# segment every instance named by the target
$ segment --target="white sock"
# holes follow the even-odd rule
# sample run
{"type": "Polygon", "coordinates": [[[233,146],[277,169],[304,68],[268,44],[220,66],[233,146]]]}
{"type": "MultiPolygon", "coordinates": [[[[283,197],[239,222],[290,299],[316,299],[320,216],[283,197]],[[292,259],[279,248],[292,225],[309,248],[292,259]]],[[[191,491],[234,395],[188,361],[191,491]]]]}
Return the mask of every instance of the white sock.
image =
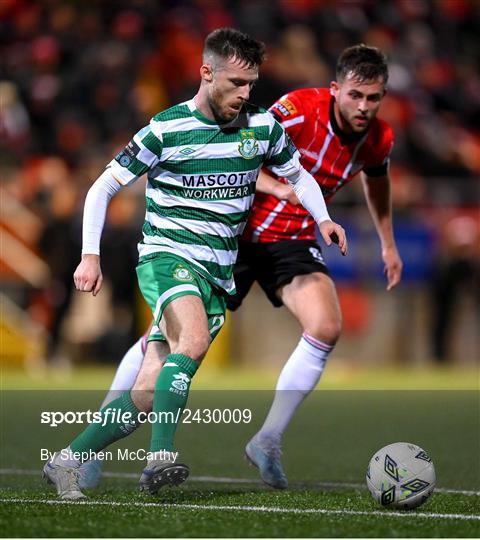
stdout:
{"type": "Polygon", "coordinates": [[[278,379],[274,400],[267,417],[257,436],[261,438],[273,439],[274,442],[279,442],[294,413],[306,397],[316,386],[320,378],[329,354],[333,350],[333,346],[320,341],[305,333],[304,333],[295,349],[286,363],[278,379]]]}
{"type": "Polygon", "coordinates": [[[104,400],[100,408],[101,409],[110,403],[124,392],[131,389],[134,384],[142,363],[145,352],[146,344],[146,336],[142,336],[126,353],[122,359],[118,367],[109,391],[104,400]]]}

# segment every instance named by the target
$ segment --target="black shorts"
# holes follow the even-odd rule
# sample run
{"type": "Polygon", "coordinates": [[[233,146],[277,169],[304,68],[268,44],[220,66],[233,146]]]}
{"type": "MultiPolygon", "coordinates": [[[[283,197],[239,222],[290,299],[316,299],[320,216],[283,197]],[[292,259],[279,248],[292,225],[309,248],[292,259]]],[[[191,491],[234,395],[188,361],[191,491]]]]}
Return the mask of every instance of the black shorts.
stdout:
{"type": "Polygon", "coordinates": [[[254,282],[257,281],[266,294],[272,304],[277,308],[283,304],[276,294],[278,288],[291,282],[296,276],[319,272],[329,275],[328,269],[324,261],[320,246],[316,241],[304,240],[287,240],[279,242],[264,243],[239,242],[239,248],[237,260],[234,269],[234,276],[236,284],[236,294],[227,298],[227,308],[232,311],[238,309],[254,282]]]}

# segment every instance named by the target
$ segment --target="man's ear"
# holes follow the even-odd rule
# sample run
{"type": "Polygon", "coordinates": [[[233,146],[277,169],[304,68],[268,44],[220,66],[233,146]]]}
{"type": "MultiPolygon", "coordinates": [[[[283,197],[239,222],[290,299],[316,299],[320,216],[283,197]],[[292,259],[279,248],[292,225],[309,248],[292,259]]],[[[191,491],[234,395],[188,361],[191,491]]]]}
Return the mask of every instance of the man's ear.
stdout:
{"type": "Polygon", "coordinates": [[[207,82],[212,82],[213,78],[213,70],[211,65],[209,64],[203,64],[200,69],[200,75],[202,79],[203,80],[207,82]]]}
{"type": "Polygon", "coordinates": [[[337,81],[331,81],[330,86],[330,94],[334,96],[335,97],[337,96],[340,89],[340,87],[337,81]]]}

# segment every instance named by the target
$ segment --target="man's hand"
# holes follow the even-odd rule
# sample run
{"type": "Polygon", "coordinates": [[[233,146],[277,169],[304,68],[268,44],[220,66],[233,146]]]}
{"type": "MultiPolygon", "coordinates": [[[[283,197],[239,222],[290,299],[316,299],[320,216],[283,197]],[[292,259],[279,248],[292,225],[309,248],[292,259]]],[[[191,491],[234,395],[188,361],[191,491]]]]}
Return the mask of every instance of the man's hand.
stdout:
{"type": "Polygon", "coordinates": [[[300,204],[299,200],[292,188],[289,184],[284,184],[277,181],[272,193],[277,199],[281,200],[285,200],[294,205],[300,204]]]}
{"type": "Polygon", "coordinates": [[[326,220],[321,222],[319,226],[319,230],[327,246],[331,246],[332,242],[337,243],[342,254],[342,255],[346,255],[348,249],[346,236],[345,231],[341,226],[329,220],[326,220]]]}
{"type": "Polygon", "coordinates": [[[84,254],[74,274],[74,282],[77,290],[84,292],[92,292],[93,296],[96,296],[100,290],[103,280],[103,278],[100,266],[100,258],[98,255],[90,254],[84,254]]]}
{"type": "Polygon", "coordinates": [[[385,265],[384,272],[387,277],[387,291],[389,291],[395,287],[400,281],[402,272],[403,264],[396,247],[390,247],[382,250],[382,258],[385,265]]]}

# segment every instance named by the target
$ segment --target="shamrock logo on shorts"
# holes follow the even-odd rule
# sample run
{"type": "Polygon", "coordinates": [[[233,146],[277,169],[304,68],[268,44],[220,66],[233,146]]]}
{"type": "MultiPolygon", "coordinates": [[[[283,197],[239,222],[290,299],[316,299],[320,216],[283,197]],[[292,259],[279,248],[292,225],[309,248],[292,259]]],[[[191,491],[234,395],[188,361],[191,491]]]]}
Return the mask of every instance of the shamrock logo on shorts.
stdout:
{"type": "Polygon", "coordinates": [[[186,281],[190,282],[194,280],[194,278],[190,271],[186,268],[181,265],[177,265],[173,273],[173,277],[179,281],[186,281]]]}

